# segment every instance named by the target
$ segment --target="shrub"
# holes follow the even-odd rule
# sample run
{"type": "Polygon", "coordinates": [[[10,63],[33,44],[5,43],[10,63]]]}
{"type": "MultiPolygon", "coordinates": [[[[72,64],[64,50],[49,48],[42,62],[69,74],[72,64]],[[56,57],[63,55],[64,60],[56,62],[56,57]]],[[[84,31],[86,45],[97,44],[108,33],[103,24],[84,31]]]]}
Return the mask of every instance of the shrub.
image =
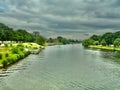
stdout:
{"type": "Polygon", "coordinates": [[[8,61],[7,60],[3,60],[2,63],[3,67],[6,67],[8,63],[8,61]]]}
{"type": "Polygon", "coordinates": [[[11,60],[14,62],[16,62],[18,59],[17,54],[15,54],[11,56],[11,60]]]}
{"type": "Polygon", "coordinates": [[[2,59],[3,58],[3,54],[1,52],[0,54],[0,59],[2,59]]]}
{"type": "Polygon", "coordinates": [[[24,51],[25,56],[27,56],[32,52],[29,51],[24,51]]]}
{"type": "Polygon", "coordinates": [[[6,60],[8,63],[8,64],[12,64],[16,62],[18,59],[18,58],[17,54],[12,55],[11,57],[7,57],[6,60]]]}
{"type": "Polygon", "coordinates": [[[14,64],[15,62],[16,61],[12,58],[8,59],[11,60],[9,62],[10,64],[14,64]]]}
{"type": "Polygon", "coordinates": [[[11,64],[12,62],[11,58],[9,56],[8,58],[7,56],[6,61],[11,64]]]}
{"type": "Polygon", "coordinates": [[[9,53],[7,53],[6,52],[5,57],[9,57],[9,53]]]}
{"type": "Polygon", "coordinates": [[[19,47],[20,52],[21,51],[24,51],[24,48],[23,47],[19,47]]]}
{"type": "Polygon", "coordinates": [[[20,44],[18,45],[17,46],[12,48],[11,50],[13,54],[18,54],[22,51],[24,51],[24,49],[23,45],[20,44]]]}
{"type": "Polygon", "coordinates": [[[26,55],[22,52],[19,53],[20,59],[23,59],[25,56],[26,55]]]}
{"type": "Polygon", "coordinates": [[[22,45],[17,45],[17,47],[20,51],[24,51],[24,46],[22,45]]]}
{"type": "Polygon", "coordinates": [[[21,58],[19,54],[17,54],[17,59],[20,60],[21,58]]]}
{"type": "Polygon", "coordinates": [[[19,48],[17,47],[13,47],[11,50],[13,54],[18,54],[19,52],[19,48]]]}

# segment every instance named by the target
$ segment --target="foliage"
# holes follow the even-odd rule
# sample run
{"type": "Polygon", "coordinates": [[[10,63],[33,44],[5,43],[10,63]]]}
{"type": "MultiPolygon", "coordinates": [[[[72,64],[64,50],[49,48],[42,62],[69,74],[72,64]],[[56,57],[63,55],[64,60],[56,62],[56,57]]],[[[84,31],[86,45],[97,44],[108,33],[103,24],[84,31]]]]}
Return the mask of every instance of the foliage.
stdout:
{"type": "Polygon", "coordinates": [[[96,41],[100,41],[101,36],[95,35],[91,36],[90,39],[92,39],[96,41]]]}
{"type": "Polygon", "coordinates": [[[7,53],[6,52],[5,57],[9,57],[9,53],[7,53]]]}
{"type": "Polygon", "coordinates": [[[52,43],[56,42],[55,41],[55,39],[51,38],[50,37],[47,41],[47,42],[52,43]]]}
{"type": "Polygon", "coordinates": [[[36,43],[40,45],[44,45],[46,41],[46,39],[42,36],[37,36],[36,39],[36,43]]]}
{"type": "Polygon", "coordinates": [[[19,48],[15,47],[11,47],[13,48],[11,50],[13,54],[19,54],[19,48]]]}
{"type": "Polygon", "coordinates": [[[19,44],[17,46],[13,46],[11,50],[10,51],[12,52],[10,56],[9,53],[6,53],[5,56],[6,57],[5,60],[2,61],[3,66],[7,66],[8,64],[12,64],[16,62],[21,59],[22,59],[28,55],[29,51],[25,51],[23,45],[19,44]]]}
{"type": "MultiPolygon", "coordinates": [[[[24,42],[35,42],[36,40],[36,36],[35,36],[31,33],[27,32],[27,31],[22,29],[14,30],[11,28],[1,23],[0,24],[0,41],[11,41],[24,42]]],[[[39,38],[42,39],[37,41],[41,44],[45,43],[44,42],[43,43],[44,37],[40,36],[39,37],[39,38]],[[39,41],[43,41],[41,42],[39,41]]],[[[7,47],[7,44],[6,45],[7,47]]]]}
{"type": "Polygon", "coordinates": [[[2,59],[3,58],[3,54],[1,52],[0,54],[0,59],[2,59]]]}
{"type": "Polygon", "coordinates": [[[77,40],[69,39],[59,36],[58,37],[53,39],[54,38],[50,38],[46,41],[49,43],[53,43],[62,44],[70,44],[77,43],[81,43],[81,40],[77,40]]]}
{"type": "Polygon", "coordinates": [[[3,67],[6,67],[8,63],[8,61],[7,60],[3,60],[2,63],[3,67]]]}
{"type": "Polygon", "coordinates": [[[14,40],[19,41],[27,42],[31,42],[35,41],[35,36],[34,36],[26,31],[26,30],[19,29],[14,32],[15,33],[14,38],[14,40]]]}
{"type": "Polygon", "coordinates": [[[98,45],[100,44],[104,46],[108,45],[106,46],[114,45],[116,47],[120,46],[119,43],[120,42],[118,38],[120,38],[120,31],[114,33],[108,32],[100,36],[96,35],[91,36],[89,39],[85,40],[83,42],[83,46],[87,47],[85,46],[89,47],[87,46],[92,45],[92,43],[88,43],[88,41],[87,40],[91,39],[95,41],[94,44],[94,45],[98,45]],[[98,43],[99,41],[99,44],[98,43]]]}
{"type": "Polygon", "coordinates": [[[18,46],[13,46],[11,50],[13,54],[18,54],[22,51],[24,51],[24,46],[20,44],[16,45],[18,46]]]}
{"type": "Polygon", "coordinates": [[[106,46],[107,44],[104,38],[101,42],[101,45],[106,46]]]}
{"type": "Polygon", "coordinates": [[[100,44],[99,41],[95,41],[94,40],[93,45],[99,45],[100,44]]]}
{"type": "Polygon", "coordinates": [[[115,47],[119,47],[120,45],[120,38],[116,38],[118,39],[115,39],[114,43],[113,43],[115,47]]]}
{"type": "Polygon", "coordinates": [[[101,42],[103,39],[106,41],[106,45],[108,45],[113,44],[114,38],[114,34],[110,32],[103,34],[101,38],[101,42]]]}
{"type": "Polygon", "coordinates": [[[58,37],[57,38],[58,42],[62,44],[69,44],[70,43],[68,39],[67,41],[67,39],[60,36],[58,37]]]}
{"type": "Polygon", "coordinates": [[[95,41],[92,39],[87,39],[85,40],[84,40],[82,44],[84,47],[88,47],[89,45],[93,45],[95,41]]]}

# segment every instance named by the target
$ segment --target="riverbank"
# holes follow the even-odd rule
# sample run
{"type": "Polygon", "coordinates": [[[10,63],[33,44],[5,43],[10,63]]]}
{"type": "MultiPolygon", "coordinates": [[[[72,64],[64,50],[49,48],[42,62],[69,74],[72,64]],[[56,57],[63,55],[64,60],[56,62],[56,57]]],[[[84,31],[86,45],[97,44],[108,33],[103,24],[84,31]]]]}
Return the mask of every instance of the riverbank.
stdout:
{"type": "Polygon", "coordinates": [[[9,43],[5,44],[1,46],[0,47],[0,68],[8,67],[9,66],[23,59],[29,55],[32,54],[37,54],[45,47],[40,45],[39,45],[35,43],[17,43],[11,44],[13,43],[9,43]],[[35,53],[32,53],[33,50],[35,53]]]}
{"type": "Polygon", "coordinates": [[[96,45],[90,45],[89,48],[98,49],[104,50],[115,51],[120,51],[120,47],[108,46],[96,45]]]}

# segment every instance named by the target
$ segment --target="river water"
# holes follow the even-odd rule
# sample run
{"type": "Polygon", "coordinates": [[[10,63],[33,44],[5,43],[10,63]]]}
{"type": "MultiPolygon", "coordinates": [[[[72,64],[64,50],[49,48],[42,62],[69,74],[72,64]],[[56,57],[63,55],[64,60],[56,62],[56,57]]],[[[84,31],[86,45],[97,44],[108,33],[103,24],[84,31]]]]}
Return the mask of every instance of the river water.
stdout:
{"type": "Polygon", "coordinates": [[[26,58],[18,63],[12,66],[5,70],[1,70],[0,77],[0,90],[120,90],[120,53],[118,52],[110,52],[105,51],[88,49],[84,49],[81,45],[77,44],[75,45],[69,45],[53,46],[49,46],[38,55],[31,55],[26,58]]]}

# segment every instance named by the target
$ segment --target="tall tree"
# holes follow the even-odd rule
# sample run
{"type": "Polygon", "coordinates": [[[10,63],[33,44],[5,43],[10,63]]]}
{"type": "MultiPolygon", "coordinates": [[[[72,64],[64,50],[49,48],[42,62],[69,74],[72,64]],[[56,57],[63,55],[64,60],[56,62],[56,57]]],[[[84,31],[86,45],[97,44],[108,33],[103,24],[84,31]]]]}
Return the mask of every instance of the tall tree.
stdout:
{"type": "Polygon", "coordinates": [[[101,45],[106,46],[107,44],[104,38],[101,42],[101,45]]]}
{"type": "Polygon", "coordinates": [[[44,45],[46,41],[46,39],[42,36],[37,36],[36,39],[36,43],[38,43],[40,45],[44,45]]]}
{"type": "Polygon", "coordinates": [[[116,38],[118,39],[115,39],[114,43],[113,43],[115,47],[119,47],[120,45],[120,38],[116,38]]]}

